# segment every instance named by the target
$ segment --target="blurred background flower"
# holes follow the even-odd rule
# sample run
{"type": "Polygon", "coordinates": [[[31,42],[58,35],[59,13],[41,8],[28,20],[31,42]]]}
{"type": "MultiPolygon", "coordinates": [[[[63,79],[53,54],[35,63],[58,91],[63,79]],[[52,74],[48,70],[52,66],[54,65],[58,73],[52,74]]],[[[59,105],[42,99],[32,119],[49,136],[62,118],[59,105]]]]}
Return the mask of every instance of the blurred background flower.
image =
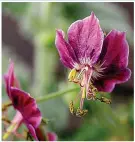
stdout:
{"type": "MultiPolygon", "coordinates": [[[[113,29],[124,31],[126,31],[127,38],[129,45],[129,67],[132,71],[132,75],[129,81],[121,85],[117,85],[111,94],[105,94],[106,96],[112,98],[112,106],[98,102],[86,101],[84,107],[90,111],[84,118],[76,118],[69,113],[68,105],[69,101],[74,99],[79,92],[75,92],[69,93],[62,97],[43,102],[39,104],[42,115],[50,120],[47,126],[47,130],[56,132],[58,136],[58,140],[110,140],[133,140],[133,125],[134,121],[133,114],[133,52],[134,48],[133,33],[134,29],[133,26],[134,17],[133,13],[134,9],[134,3],[89,3],[46,3],[48,2],[40,3],[33,3],[27,2],[15,3],[3,2],[2,5],[2,73],[6,72],[10,57],[14,61],[16,68],[15,67],[16,76],[20,79],[22,89],[30,93],[32,97],[37,97],[45,95],[49,93],[74,87],[74,83],[69,83],[67,79],[68,70],[60,62],[58,53],[55,47],[55,35],[56,29],[62,29],[66,32],[70,24],[77,20],[89,16],[92,10],[100,21],[102,29],[107,33],[113,29]]],[[[2,91],[2,99],[3,103],[9,100],[8,99],[3,86],[2,91]]],[[[15,113],[11,108],[9,111],[9,117],[11,120],[15,113]]],[[[20,131],[24,130],[20,127],[20,131]]],[[[12,135],[9,139],[12,137],[16,140],[12,135]]],[[[4,126],[3,131],[4,133],[4,126]]]]}

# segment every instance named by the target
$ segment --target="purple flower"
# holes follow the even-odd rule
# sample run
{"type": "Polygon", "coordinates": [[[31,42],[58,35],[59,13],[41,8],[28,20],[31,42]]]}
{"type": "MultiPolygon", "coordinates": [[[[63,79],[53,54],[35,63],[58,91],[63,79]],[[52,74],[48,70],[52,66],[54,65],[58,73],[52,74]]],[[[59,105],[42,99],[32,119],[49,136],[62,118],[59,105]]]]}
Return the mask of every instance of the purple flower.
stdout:
{"type": "Polygon", "coordinates": [[[34,138],[36,140],[38,140],[36,133],[36,129],[37,129],[41,122],[42,117],[41,114],[41,113],[37,106],[35,99],[31,97],[30,96],[28,93],[21,90],[17,88],[11,87],[12,102],[15,109],[19,111],[21,113],[23,121],[22,119],[22,121],[27,127],[30,133],[34,138]]]}
{"type": "Polygon", "coordinates": [[[13,106],[17,111],[17,112],[13,120],[12,119],[12,124],[14,124],[14,131],[13,129],[14,133],[17,129],[22,123],[23,122],[27,127],[30,133],[34,138],[35,140],[39,140],[38,139],[36,135],[36,129],[37,131],[39,124],[40,126],[41,120],[42,118],[41,113],[37,106],[35,99],[31,97],[29,93],[25,92],[20,89],[19,81],[16,78],[14,74],[14,66],[13,62],[10,62],[9,70],[8,70],[7,74],[4,75],[5,84],[6,88],[6,91],[13,105],[13,106]]]}
{"type": "Polygon", "coordinates": [[[75,82],[80,84],[82,93],[80,105],[80,109],[84,108],[83,107],[83,102],[85,97],[88,99],[94,99],[96,91],[110,92],[114,89],[115,85],[126,82],[130,77],[131,73],[130,69],[127,68],[128,62],[129,47],[126,38],[125,32],[121,32],[116,30],[112,30],[105,38],[102,30],[99,24],[99,20],[96,17],[92,11],[90,16],[72,23],[67,32],[68,36],[67,42],[64,38],[64,33],[61,29],[56,31],[56,38],[55,43],[57,48],[60,55],[60,59],[65,66],[72,69],[68,77],[69,81],[75,82]]]}

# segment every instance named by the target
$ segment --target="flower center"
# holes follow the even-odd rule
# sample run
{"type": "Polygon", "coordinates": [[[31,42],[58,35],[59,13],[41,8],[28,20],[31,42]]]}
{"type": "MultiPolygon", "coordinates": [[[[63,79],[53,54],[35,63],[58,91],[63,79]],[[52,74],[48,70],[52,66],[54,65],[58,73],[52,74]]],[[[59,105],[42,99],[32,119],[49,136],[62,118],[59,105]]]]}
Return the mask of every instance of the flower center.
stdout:
{"type": "Polygon", "coordinates": [[[104,66],[105,62],[105,61],[102,63],[99,62],[94,65],[93,66],[94,70],[92,76],[93,79],[97,79],[103,77],[103,75],[104,77],[103,72],[105,72],[106,67],[104,66]]]}
{"type": "MultiPolygon", "coordinates": [[[[82,116],[86,114],[87,112],[87,110],[83,110],[83,105],[85,97],[86,98],[91,100],[92,98],[93,100],[96,98],[94,98],[97,91],[97,90],[92,84],[90,80],[91,80],[91,77],[93,72],[92,68],[89,67],[89,66],[85,66],[80,70],[79,71],[74,68],[74,70],[73,68],[69,74],[68,79],[71,83],[72,82],[79,84],[81,88],[81,92],[80,107],[77,109],[76,114],[78,116],[82,116]]],[[[71,102],[70,105],[70,110],[72,114],[75,114],[73,104],[73,102],[71,102]]]]}
{"type": "Polygon", "coordinates": [[[92,78],[96,79],[98,77],[102,76],[102,73],[105,68],[106,67],[102,67],[104,63],[104,62],[101,64],[99,63],[94,66],[94,68],[90,67],[89,65],[81,66],[79,70],[76,70],[75,68],[70,71],[68,78],[69,81],[72,82],[79,84],[81,88],[81,94],[80,105],[76,112],[73,105],[73,101],[71,101],[69,107],[70,111],[72,114],[77,116],[80,117],[84,116],[88,111],[88,110],[83,109],[84,99],[87,98],[89,100],[98,100],[107,104],[109,104],[112,102],[108,99],[103,97],[99,98],[96,97],[96,95],[98,91],[96,87],[91,83],[93,82],[92,78]]]}

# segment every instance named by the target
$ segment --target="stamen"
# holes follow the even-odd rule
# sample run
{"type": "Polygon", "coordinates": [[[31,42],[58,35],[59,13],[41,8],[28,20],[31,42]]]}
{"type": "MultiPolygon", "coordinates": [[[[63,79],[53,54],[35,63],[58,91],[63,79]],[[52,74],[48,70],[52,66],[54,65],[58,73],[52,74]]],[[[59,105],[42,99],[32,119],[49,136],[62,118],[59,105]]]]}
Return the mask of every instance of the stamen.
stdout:
{"type": "Polygon", "coordinates": [[[70,82],[74,80],[76,76],[77,72],[75,68],[71,70],[69,74],[68,79],[70,82]]]}
{"type": "Polygon", "coordinates": [[[104,76],[103,73],[106,68],[107,67],[103,67],[103,65],[104,65],[106,61],[105,61],[102,63],[98,62],[98,63],[94,65],[94,68],[92,76],[94,79],[97,79],[104,76]]]}
{"type": "Polygon", "coordinates": [[[83,68],[77,77],[78,80],[80,80],[80,86],[83,87],[85,83],[86,75],[86,73],[88,69],[87,65],[86,67],[83,68]]]}
{"type": "Polygon", "coordinates": [[[77,77],[77,79],[81,79],[82,76],[86,70],[85,67],[84,70],[83,68],[77,77]]]}
{"type": "Polygon", "coordinates": [[[92,99],[95,100],[95,97],[98,91],[96,87],[90,82],[87,94],[87,99],[90,100],[92,99]]]}
{"type": "Polygon", "coordinates": [[[68,79],[71,83],[72,82],[76,83],[81,84],[81,79],[76,78],[77,72],[77,70],[75,68],[71,70],[69,74],[68,79]]]}
{"type": "Polygon", "coordinates": [[[87,110],[83,110],[79,108],[78,108],[76,112],[76,116],[79,117],[83,117],[81,116],[87,115],[85,114],[89,111],[87,110]]]}
{"type": "MultiPolygon", "coordinates": [[[[83,110],[83,108],[84,100],[86,96],[87,82],[88,84],[87,80],[88,82],[87,76],[88,66],[86,66],[82,68],[80,72],[75,69],[75,68],[71,70],[70,74],[69,72],[68,80],[73,82],[75,83],[79,83],[81,87],[81,93],[82,91],[80,102],[80,106],[76,111],[74,108],[73,101],[71,101],[69,105],[69,109],[72,115],[75,115],[79,117],[83,116],[89,111],[87,110],[83,110]],[[77,76],[78,71],[79,73],[77,76]]],[[[90,76],[91,78],[92,72],[91,70],[90,76]]]]}
{"type": "Polygon", "coordinates": [[[74,104],[73,106],[73,101],[71,101],[69,105],[69,109],[72,115],[75,115],[74,104]]]}
{"type": "Polygon", "coordinates": [[[80,108],[82,111],[83,108],[84,98],[81,98],[80,103],[80,108]]]}
{"type": "Polygon", "coordinates": [[[107,104],[111,104],[111,100],[107,98],[103,97],[102,96],[99,100],[102,102],[106,103],[107,104]]]}
{"type": "Polygon", "coordinates": [[[87,88],[83,87],[82,93],[82,97],[84,100],[86,93],[86,89],[87,88]]]}
{"type": "Polygon", "coordinates": [[[88,69],[88,67],[84,67],[86,68],[83,68],[80,72],[78,76],[77,75],[77,70],[75,68],[71,70],[69,74],[68,79],[70,82],[78,83],[82,88],[84,85],[82,85],[83,79],[83,77],[82,77],[84,74],[88,69]],[[77,77],[76,78],[76,76],[77,76],[77,77]]]}

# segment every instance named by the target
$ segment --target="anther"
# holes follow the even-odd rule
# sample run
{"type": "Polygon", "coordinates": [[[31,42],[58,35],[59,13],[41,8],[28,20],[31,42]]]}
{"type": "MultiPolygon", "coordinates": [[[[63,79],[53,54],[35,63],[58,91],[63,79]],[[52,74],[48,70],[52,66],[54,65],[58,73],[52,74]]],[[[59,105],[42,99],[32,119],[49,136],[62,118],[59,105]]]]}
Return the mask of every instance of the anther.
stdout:
{"type": "Polygon", "coordinates": [[[98,91],[96,87],[94,87],[94,85],[90,82],[87,94],[87,99],[91,99],[95,100],[95,97],[98,91]]]}
{"type": "Polygon", "coordinates": [[[71,101],[69,105],[69,109],[72,115],[75,115],[74,104],[73,106],[73,101],[71,101]]]}
{"type": "Polygon", "coordinates": [[[101,97],[101,102],[105,102],[107,104],[111,104],[111,100],[107,98],[103,97],[101,97]]]}
{"type": "Polygon", "coordinates": [[[85,114],[89,111],[87,110],[83,110],[79,108],[78,108],[76,112],[76,116],[79,117],[83,117],[81,116],[87,115],[85,114]]]}
{"type": "Polygon", "coordinates": [[[75,79],[77,72],[75,68],[71,70],[69,74],[68,79],[69,81],[73,81],[75,79]]]}
{"type": "Polygon", "coordinates": [[[105,103],[107,104],[111,104],[111,100],[107,98],[103,97],[99,98],[96,97],[95,99],[105,103]]]}
{"type": "Polygon", "coordinates": [[[82,69],[77,77],[77,79],[81,79],[82,76],[86,70],[85,68],[83,69],[82,69]]]}

